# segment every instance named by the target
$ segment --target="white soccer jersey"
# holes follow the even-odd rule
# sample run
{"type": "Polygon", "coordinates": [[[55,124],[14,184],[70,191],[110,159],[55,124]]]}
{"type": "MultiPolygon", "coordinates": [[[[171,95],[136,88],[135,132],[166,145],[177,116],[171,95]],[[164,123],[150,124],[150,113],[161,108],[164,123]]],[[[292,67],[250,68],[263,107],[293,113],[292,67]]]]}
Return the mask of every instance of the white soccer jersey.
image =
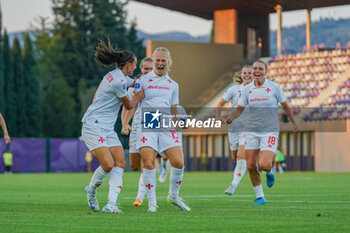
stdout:
{"type": "Polygon", "coordinates": [[[178,84],[167,75],[161,77],[157,76],[153,71],[138,79],[135,84],[135,90],[138,91],[142,89],[144,90],[145,97],[140,103],[139,108],[169,108],[170,110],[171,105],[175,105],[179,104],[179,97],[178,84]]]}
{"type": "Polygon", "coordinates": [[[82,123],[94,123],[100,128],[109,130],[113,129],[118,116],[119,110],[122,104],[119,99],[127,95],[127,87],[133,83],[133,79],[130,78],[124,75],[120,69],[115,69],[105,75],[100,84],[94,96],[93,101],[87,110],[82,119],[82,123]]]}
{"type": "MultiPolygon", "coordinates": [[[[243,84],[239,84],[241,85],[235,85],[229,88],[224,94],[222,98],[226,101],[231,101],[231,109],[233,110],[238,106],[238,102],[241,96],[243,88],[244,88],[243,84]]],[[[240,117],[239,117],[232,122],[229,127],[229,132],[240,132],[238,133],[244,132],[245,128],[244,126],[247,120],[246,121],[247,117],[246,116],[247,110],[244,110],[240,117]]]]}
{"type": "Polygon", "coordinates": [[[244,87],[242,91],[242,95],[237,104],[244,107],[248,107],[248,120],[249,122],[246,126],[247,132],[279,132],[278,104],[286,101],[285,93],[280,86],[276,83],[266,78],[264,84],[259,88],[256,87],[253,82],[244,87]]]}

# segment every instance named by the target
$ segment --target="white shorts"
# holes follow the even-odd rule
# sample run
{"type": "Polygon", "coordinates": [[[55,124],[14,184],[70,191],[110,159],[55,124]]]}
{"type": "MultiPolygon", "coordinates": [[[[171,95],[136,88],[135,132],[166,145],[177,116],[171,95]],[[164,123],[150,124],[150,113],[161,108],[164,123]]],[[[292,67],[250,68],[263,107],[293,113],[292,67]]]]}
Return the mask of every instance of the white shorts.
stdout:
{"type": "Polygon", "coordinates": [[[274,153],[276,152],[278,143],[278,139],[279,133],[273,132],[269,133],[246,133],[245,136],[245,149],[247,150],[251,150],[260,149],[260,151],[271,151],[274,153]]]}
{"type": "Polygon", "coordinates": [[[178,136],[176,131],[172,130],[168,130],[170,131],[160,132],[140,132],[138,137],[137,144],[137,148],[139,149],[142,147],[150,147],[154,149],[156,151],[161,153],[170,148],[178,146],[181,146],[182,144],[178,136]]]}
{"type": "Polygon", "coordinates": [[[83,124],[82,129],[82,138],[89,150],[92,151],[100,147],[109,147],[122,146],[117,134],[114,130],[108,130],[102,129],[92,125],[87,124],[83,124]]]}
{"type": "Polygon", "coordinates": [[[137,138],[138,138],[137,136],[140,132],[140,127],[133,127],[129,137],[129,153],[136,153],[140,154],[140,152],[138,148],[137,147],[137,138]]]}
{"type": "Polygon", "coordinates": [[[244,145],[245,145],[245,133],[239,132],[230,132],[228,133],[230,149],[232,151],[237,151],[239,146],[244,145]]]}

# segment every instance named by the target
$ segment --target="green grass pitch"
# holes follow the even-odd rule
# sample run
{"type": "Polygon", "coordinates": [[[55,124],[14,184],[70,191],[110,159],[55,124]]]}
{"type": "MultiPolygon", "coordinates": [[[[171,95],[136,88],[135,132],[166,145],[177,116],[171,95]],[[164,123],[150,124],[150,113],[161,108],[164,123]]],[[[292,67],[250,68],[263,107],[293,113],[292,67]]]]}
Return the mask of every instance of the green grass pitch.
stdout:
{"type": "MultiPolygon", "coordinates": [[[[248,174],[245,175],[235,194],[227,197],[224,192],[232,178],[232,172],[186,172],[184,178],[180,194],[188,205],[192,208],[192,212],[183,212],[166,202],[166,198],[169,184],[169,176],[166,183],[157,183],[157,195],[159,208],[157,213],[147,213],[147,202],[145,201],[142,207],[132,207],[137,191],[139,172],[125,172],[123,187],[119,200],[123,214],[106,214],[101,212],[95,213],[89,210],[83,189],[88,183],[92,174],[82,173],[26,174],[0,175],[0,232],[36,232],[92,232],[96,233],[107,232],[270,232],[350,232],[350,173],[294,173],[276,174],[276,182],[274,188],[266,188],[264,174],[262,178],[265,195],[268,202],[266,206],[253,206],[254,194],[250,183],[248,174]]],[[[108,177],[98,190],[98,197],[101,210],[106,203],[108,188],[108,177]]]]}

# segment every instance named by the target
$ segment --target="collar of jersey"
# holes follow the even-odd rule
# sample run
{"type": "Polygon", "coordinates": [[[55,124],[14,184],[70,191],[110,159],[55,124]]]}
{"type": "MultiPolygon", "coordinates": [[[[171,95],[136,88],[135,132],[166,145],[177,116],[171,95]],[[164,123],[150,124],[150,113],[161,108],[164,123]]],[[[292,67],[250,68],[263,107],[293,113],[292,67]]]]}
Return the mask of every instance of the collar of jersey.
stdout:
{"type": "Polygon", "coordinates": [[[165,76],[160,77],[154,73],[153,69],[150,73],[150,76],[153,78],[159,78],[159,79],[163,78],[170,79],[168,75],[168,74],[163,75],[165,76]]]}
{"type": "MultiPolygon", "coordinates": [[[[266,88],[269,81],[266,77],[265,80],[263,84],[260,88],[265,88],[266,88]]],[[[253,90],[254,89],[260,89],[257,87],[256,87],[254,83],[256,81],[252,81],[253,90]]]]}

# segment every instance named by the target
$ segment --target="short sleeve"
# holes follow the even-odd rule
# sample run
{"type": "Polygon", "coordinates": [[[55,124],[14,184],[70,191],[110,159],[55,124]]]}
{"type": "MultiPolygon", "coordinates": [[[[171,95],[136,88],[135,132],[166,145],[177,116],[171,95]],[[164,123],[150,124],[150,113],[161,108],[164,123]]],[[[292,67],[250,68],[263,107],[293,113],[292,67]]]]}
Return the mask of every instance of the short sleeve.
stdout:
{"type": "Polygon", "coordinates": [[[278,85],[276,85],[276,89],[275,96],[278,102],[281,103],[285,102],[286,100],[286,96],[284,92],[280,86],[278,85]]]}
{"type": "Polygon", "coordinates": [[[178,85],[179,84],[175,83],[173,92],[172,93],[171,101],[171,105],[175,105],[179,104],[179,94],[178,85]]]}
{"type": "Polygon", "coordinates": [[[135,92],[139,92],[142,88],[142,82],[141,78],[138,78],[135,83],[134,90],[135,88],[135,92]]]}
{"type": "Polygon", "coordinates": [[[248,99],[248,93],[249,89],[247,88],[243,88],[242,93],[242,94],[239,99],[238,101],[238,105],[245,107],[247,106],[249,102],[248,99]]]}
{"type": "Polygon", "coordinates": [[[122,82],[119,80],[114,80],[112,83],[112,87],[114,92],[119,99],[125,97],[127,94],[127,84],[126,82],[122,82]]]}
{"type": "Polygon", "coordinates": [[[128,87],[132,85],[134,81],[134,80],[129,77],[130,76],[126,76],[127,86],[128,87]]]}
{"type": "Polygon", "coordinates": [[[232,88],[230,88],[227,90],[226,91],[222,97],[227,103],[229,101],[232,100],[232,96],[233,98],[232,93],[233,93],[232,88]]]}

